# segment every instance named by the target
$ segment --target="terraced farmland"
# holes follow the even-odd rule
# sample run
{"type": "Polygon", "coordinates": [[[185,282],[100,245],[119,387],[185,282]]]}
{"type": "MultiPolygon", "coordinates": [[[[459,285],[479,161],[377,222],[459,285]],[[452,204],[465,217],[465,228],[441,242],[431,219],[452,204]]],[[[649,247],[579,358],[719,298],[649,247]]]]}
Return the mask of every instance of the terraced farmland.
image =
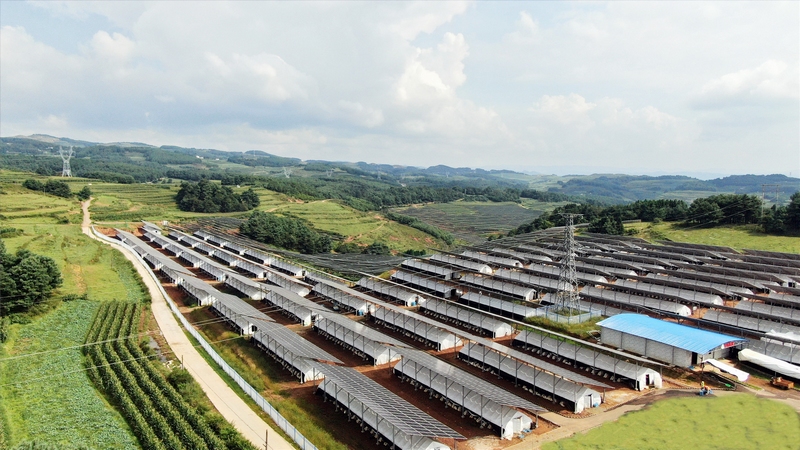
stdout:
{"type": "Polygon", "coordinates": [[[524,223],[530,222],[545,211],[557,207],[559,203],[545,203],[530,201],[524,207],[518,204],[510,202],[497,203],[485,202],[458,202],[427,205],[396,210],[402,214],[412,216],[450,232],[457,237],[470,242],[480,242],[484,240],[486,235],[499,232],[506,232],[524,223]]]}
{"type": "Polygon", "coordinates": [[[402,251],[409,249],[423,250],[429,247],[443,246],[443,244],[424,232],[412,228],[389,220],[376,213],[366,213],[358,211],[332,200],[323,200],[303,203],[285,203],[280,206],[266,210],[305,219],[314,226],[316,230],[347,236],[347,240],[359,244],[367,245],[377,241],[386,243],[390,248],[402,251]]]}

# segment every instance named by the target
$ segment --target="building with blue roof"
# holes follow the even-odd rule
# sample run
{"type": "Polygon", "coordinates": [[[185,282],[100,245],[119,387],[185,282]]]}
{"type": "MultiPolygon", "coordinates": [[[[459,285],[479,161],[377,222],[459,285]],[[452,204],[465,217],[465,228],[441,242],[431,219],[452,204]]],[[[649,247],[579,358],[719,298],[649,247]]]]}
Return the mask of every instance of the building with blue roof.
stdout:
{"type": "Polygon", "coordinates": [[[744,343],[744,339],[657,319],[641,314],[617,314],[598,323],[601,328],[601,342],[606,345],[643,355],[656,360],[679,366],[686,367],[704,362],[709,359],[725,358],[733,348],[744,343]]]}

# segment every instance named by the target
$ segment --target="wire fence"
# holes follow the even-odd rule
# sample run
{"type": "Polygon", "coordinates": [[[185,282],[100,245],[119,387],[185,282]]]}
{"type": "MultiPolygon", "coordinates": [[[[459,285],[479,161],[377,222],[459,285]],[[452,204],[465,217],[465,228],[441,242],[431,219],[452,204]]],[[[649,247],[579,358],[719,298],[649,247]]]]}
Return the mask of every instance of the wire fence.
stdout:
{"type": "Polygon", "coordinates": [[[282,430],[303,450],[317,450],[317,447],[306,438],[286,419],[254,388],[226,362],[180,312],[177,306],[166,292],[158,279],[147,263],[132,249],[124,243],[110,238],[100,233],[92,226],[93,233],[102,240],[121,246],[129,250],[146,268],[158,287],[173,313],[177,316],[184,328],[199,342],[201,346],[226,374],[232,378],[236,383],[263,411],[267,413],[276,425],[282,430]]]}

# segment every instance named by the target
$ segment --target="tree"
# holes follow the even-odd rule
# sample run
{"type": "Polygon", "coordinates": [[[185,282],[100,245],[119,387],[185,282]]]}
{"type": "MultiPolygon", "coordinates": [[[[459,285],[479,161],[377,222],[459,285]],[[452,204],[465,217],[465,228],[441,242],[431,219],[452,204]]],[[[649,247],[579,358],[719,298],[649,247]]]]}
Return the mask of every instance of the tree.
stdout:
{"type": "Polygon", "coordinates": [[[724,214],[720,207],[716,203],[704,198],[698,198],[692,202],[688,212],[687,224],[694,225],[698,225],[706,227],[712,227],[718,225],[724,214]]]}
{"type": "Polygon", "coordinates": [[[254,209],[260,205],[260,200],[258,196],[252,188],[249,189],[242,193],[240,197],[243,204],[249,209],[254,209]]]}
{"type": "Polygon", "coordinates": [[[784,221],[786,228],[790,230],[800,230],[800,191],[793,193],[790,198],[790,202],[786,209],[786,215],[784,221]]]}
{"type": "Polygon", "coordinates": [[[85,186],[76,194],[78,199],[82,201],[88,200],[92,195],[92,192],[88,186],[85,186]]]}
{"type": "Polygon", "coordinates": [[[240,225],[239,229],[242,234],[258,241],[307,254],[316,253],[328,253],[331,249],[331,241],[329,236],[313,231],[303,220],[276,216],[278,215],[255,210],[247,220],[240,225]]]}
{"type": "Polygon", "coordinates": [[[45,300],[51,295],[52,291],[61,285],[63,280],[59,269],[54,260],[48,257],[35,254],[27,250],[19,250],[13,255],[6,252],[3,244],[0,248],[0,296],[3,300],[0,304],[0,315],[18,312],[25,312],[33,306],[45,300]]]}
{"type": "Polygon", "coordinates": [[[68,184],[66,182],[55,180],[48,180],[44,186],[44,192],[53,195],[66,198],[70,198],[72,194],[68,184]]]}
{"type": "Polygon", "coordinates": [[[602,217],[598,218],[591,222],[588,231],[594,233],[617,235],[622,235],[625,231],[620,215],[607,215],[602,217]]]}
{"type": "Polygon", "coordinates": [[[22,186],[30,190],[41,191],[45,190],[44,189],[44,184],[37,180],[33,179],[27,179],[23,182],[22,186]]]}
{"type": "Polygon", "coordinates": [[[376,255],[390,255],[391,251],[389,247],[384,243],[375,241],[364,249],[361,254],[376,255]]]}

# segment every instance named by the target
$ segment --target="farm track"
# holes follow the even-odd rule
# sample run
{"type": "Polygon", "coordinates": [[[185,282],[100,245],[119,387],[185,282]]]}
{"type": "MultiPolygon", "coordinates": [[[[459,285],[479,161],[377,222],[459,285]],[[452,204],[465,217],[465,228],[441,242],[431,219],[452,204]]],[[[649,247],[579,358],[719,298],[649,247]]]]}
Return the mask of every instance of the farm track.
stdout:
{"type": "MultiPolygon", "coordinates": [[[[254,445],[259,448],[264,447],[264,438],[269,430],[267,447],[271,450],[290,450],[294,447],[252,410],[225,382],[213,369],[192,344],[169,308],[154,279],[147,270],[128,250],[118,245],[108,244],[123,253],[134,266],[147,287],[152,299],[152,310],[162,334],[175,355],[180,356],[186,369],[191,373],[220,414],[254,445]]],[[[83,217],[82,232],[93,239],[98,239],[92,234],[89,210],[90,200],[82,203],[83,217]]]]}

